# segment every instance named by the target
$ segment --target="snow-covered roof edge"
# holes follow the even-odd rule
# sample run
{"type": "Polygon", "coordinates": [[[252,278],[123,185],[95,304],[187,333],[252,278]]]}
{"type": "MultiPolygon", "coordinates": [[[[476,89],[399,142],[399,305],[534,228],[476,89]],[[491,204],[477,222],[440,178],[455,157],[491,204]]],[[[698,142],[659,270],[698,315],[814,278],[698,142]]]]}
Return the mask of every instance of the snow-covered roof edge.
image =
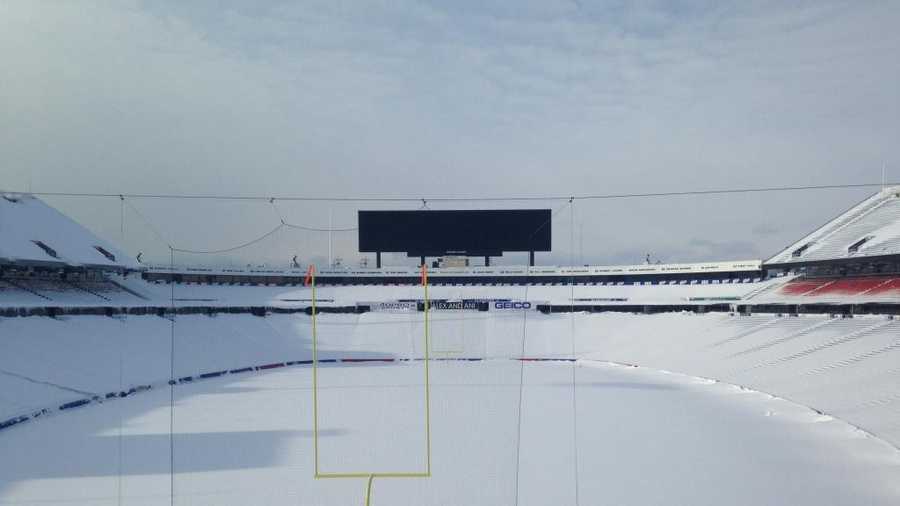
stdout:
{"type": "Polygon", "coordinates": [[[900,186],[892,186],[881,190],[845,211],[835,217],[794,243],[788,246],[763,262],[766,265],[799,264],[806,262],[803,257],[793,258],[792,253],[805,245],[813,244],[843,225],[854,221],[859,218],[851,218],[858,215],[863,216],[867,210],[875,207],[881,202],[890,198],[900,193],[900,186]]]}
{"type": "Polygon", "coordinates": [[[0,193],[0,263],[25,266],[84,267],[111,270],[144,270],[143,266],[117,246],[93,233],[85,227],[33,195],[18,193],[0,193]]]}

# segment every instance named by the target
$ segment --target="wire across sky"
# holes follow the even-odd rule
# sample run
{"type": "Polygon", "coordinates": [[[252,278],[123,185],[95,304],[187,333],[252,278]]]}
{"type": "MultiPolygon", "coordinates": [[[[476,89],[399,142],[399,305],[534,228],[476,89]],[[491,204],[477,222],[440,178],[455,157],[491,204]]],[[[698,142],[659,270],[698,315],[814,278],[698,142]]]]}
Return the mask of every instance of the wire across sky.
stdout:
{"type": "Polygon", "coordinates": [[[715,189],[657,192],[646,192],[568,195],[517,195],[479,196],[433,196],[421,195],[345,196],[245,195],[206,194],[127,193],[57,192],[2,192],[6,193],[24,193],[37,196],[53,197],[155,199],[259,201],[355,202],[488,202],[600,200],[671,197],[780,192],[867,188],[873,188],[900,185],[897,181],[888,183],[864,183],[794,186],[777,186],[746,188],[721,188],[715,189]]]}

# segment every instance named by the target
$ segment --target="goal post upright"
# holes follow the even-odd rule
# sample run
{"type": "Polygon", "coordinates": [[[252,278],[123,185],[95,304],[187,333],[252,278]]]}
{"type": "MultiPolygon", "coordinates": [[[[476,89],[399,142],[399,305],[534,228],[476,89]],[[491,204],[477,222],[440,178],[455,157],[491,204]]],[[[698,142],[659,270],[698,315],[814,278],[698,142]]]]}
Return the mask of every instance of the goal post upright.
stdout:
{"type": "Polygon", "coordinates": [[[429,323],[429,313],[428,276],[427,267],[424,263],[422,266],[422,283],[424,290],[424,331],[425,347],[424,351],[425,385],[426,439],[426,475],[430,477],[431,473],[431,440],[430,407],[430,380],[429,367],[430,359],[429,352],[430,346],[429,323]]]}
{"type": "Polygon", "coordinates": [[[330,479],[359,478],[367,480],[365,499],[365,505],[369,504],[373,482],[374,478],[431,478],[431,434],[430,411],[430,356],[429,351],[430,345],[429,320],[430,302],[428,292],[428,275],[426,266],[422,265],[421,282],[424,294],[423,314],[424,318],[424,356],[425,422],[426,464],[424,472],[406,472],[402,471],[380,472],[321,472],[319,463],[318,370],[317,315],[316,278],[315,266],[310,265],[306,277],[305,284],[311,288],[311,314],[313,369],[312,373],[313,387],[313,403],[314,479],[330,479]]]}
{"type": "Polygon", "coordinates": [[[311,311],[313,366],[313,407],[314,423],[313,427],[314,437],[314,475],[317,479],[320,475],[319,470],[319,449],[318,426],[318,380],[317,376],[318,364],[317,348],[316,307],[316,298],[315,269],[314,265],[310,265],[307,272],[306,283],[311,285],[311,311]]]}

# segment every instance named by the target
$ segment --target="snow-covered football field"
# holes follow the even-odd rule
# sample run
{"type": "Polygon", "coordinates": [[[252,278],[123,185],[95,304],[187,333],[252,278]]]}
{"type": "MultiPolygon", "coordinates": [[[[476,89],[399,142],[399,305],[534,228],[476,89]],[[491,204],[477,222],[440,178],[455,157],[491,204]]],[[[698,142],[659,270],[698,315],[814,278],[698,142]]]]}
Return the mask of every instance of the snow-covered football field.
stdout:
{"type": "MultiPolygon", "coordinates": [[[[431,478],[376,478],[371,503],[384,505],[813,504],[900,504],[900,454],[891,443],[798,403],[721,382],[661,370],[659,360],[690,369],[686,356],[701,363],[701,349],[714,350],[721,357],[752,357],[751,365],[782,344],[777,334],[763,334],[755,344],[747,326],[800,328],[797,322],[753,317],[732,329],[728,315],[570,315],[449,313],[432,316],[432,348],[437,358],[480,358],[476,361],[435,361],[430,364],[431,478]],[[571,358],[573,342],[578,361],[518,361],[517,357],[571,358]],[[604,361],[625,359],[643,366],[635,368],[604,361]]],[[[0,432],[0,504],[168,505],[173,489],[175,505],[348,505],[364,503],[365,479],[314,479],[312,367],[299,364],[275,369],[244,372],[179,384],[174,388],[175,416],[170,409],[172,389],[164,385],[126,397],[53,414],[0,432]]],[[[325,363],[319,370],[319,450],[321,472],[420,471],[426,467],[423,361],[325,363]]],[[[18,357],[0,356],[2,370],[22,376],[28,371],[48,382],[95,392],[168,378],[169,322],[150,316],[120,320],[98,317],[7,319],[1,324],[15,332],[18,357]]],[[[309,318],[303,315],[178,317],[175,375],[195,375],[219,369],[309,357],[309,318]]],[[[421,314],[320,315],[320,342],[325,357],[417,358],[421,353],[421,314]]],[[[5,374],[4,399],[17,396],[16,382],[28,382],[5,374]]],[[[818,317],[802,322],[811,329],[843,324],[818,317]]],[[[859,328],[882,328],[891,322],[857,320],[859,328]]],[[[841,376],[828,378],[838,392],[841,376]]],[[[737,363],[721,359],[725,371],[737,363]]],[[[44,396],[41,390],[27,390],[32,397],[44,396]]]]}

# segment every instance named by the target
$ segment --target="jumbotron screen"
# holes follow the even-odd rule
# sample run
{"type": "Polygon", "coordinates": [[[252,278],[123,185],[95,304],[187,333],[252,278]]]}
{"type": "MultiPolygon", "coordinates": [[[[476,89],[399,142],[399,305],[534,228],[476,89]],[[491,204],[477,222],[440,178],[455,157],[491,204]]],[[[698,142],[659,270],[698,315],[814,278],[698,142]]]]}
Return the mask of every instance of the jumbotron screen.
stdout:
{"type": "Polygon", "coordinates": [[[429,210],[407,211],[358,211],[360,252],[404,252],[411,256],[436,256],[451,255],[482,256],[500,256],[503,252],[542,251],[551,251],[551,211],[547,209],[518,209],[514,210],[429,210]]]}

